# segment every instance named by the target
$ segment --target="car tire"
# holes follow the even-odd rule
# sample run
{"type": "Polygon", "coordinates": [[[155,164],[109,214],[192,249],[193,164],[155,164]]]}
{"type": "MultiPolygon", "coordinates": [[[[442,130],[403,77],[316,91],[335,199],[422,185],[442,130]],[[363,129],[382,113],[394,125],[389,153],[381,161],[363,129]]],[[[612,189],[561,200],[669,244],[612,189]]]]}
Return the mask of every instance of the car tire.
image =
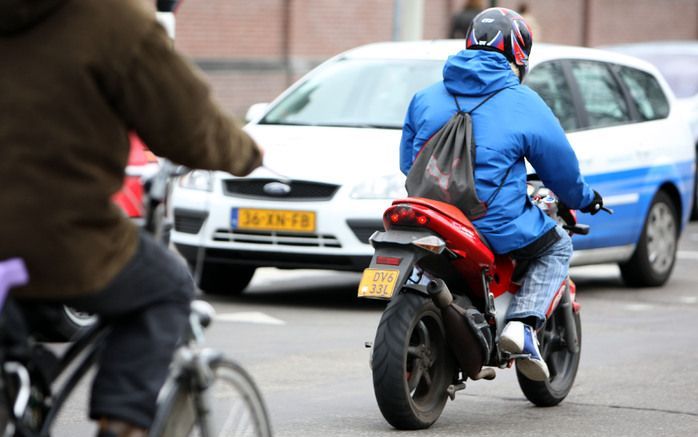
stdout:
{"type": "Polygon", "coordinates": [[[92,314],[79,311],[69,306],[58,304],[42,304],[44,305],[33,306],[21,305],[32,334],[39,340],[50,342],[68,342],[73,340],[97,322],[97,316],[92,314]]]}
{"type": "Polygon", "coordinates": [[[693,200],[691,213],[690,218],[691,220],[698,221],[698,143],[696,146],[696,171],[694,175],[694,183],[693,200]]]}
{"type": "Polygon", "coordinates": [[[246,288],[249,284],[255,272],[256,267],[216,263],[204,262],[200,274],[198,284],[199,288],[206,294],[214,295],[233,296],[240,295],[246,288]]]}
{"type": "Polygon", "coordinates": [[[628,285],[634,287],[650,287],[663,285],[669,279],[675,263],[679,232],[679,226],[678,215],[673,202],[666,193],[659,191],[653,200],[646,218],[641,237],[633,255],[628,262],[619,264],[623,280],[628,285]]]}

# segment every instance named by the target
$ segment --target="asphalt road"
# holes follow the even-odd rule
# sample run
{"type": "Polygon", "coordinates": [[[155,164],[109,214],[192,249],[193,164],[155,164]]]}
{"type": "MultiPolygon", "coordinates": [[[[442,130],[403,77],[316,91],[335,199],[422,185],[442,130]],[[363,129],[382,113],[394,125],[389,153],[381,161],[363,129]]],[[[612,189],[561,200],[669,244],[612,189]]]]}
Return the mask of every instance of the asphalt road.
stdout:
{"type": "MultiPolygon", "coordinates": [[[[578,285],[578,300],[582,305],[583,338],[582,359],[576,383],[566,400],[555,408],[536,408],[521,395],[513,370],[500,370],[495,381],[473,382],[448,403],[441,418],[429,431],[403,432],[399,435],[537,436],[698,436],[698,231],[698,223],[692,223],[683,235],[674,272],[667,286],[654,289],[628,289],[623,286],[616,266],[577,267],[571,272],[578,285]]],[[[219,315],[206,336],[210,345],[224,350],[248,369],[265,395],[276,436],[393,436],[397,433],[384,421],[375,402],[368,362],[370,353],[363,343],[372,341],[384,305],[378,302],[355,299],[359,274],[348,273],[261,269],[249,289],[242,297],[210,300],[219,315]]],[[[84,389],[68,406],[54,436],[90,436],[92,428],[84,424],[84,389]]]]}

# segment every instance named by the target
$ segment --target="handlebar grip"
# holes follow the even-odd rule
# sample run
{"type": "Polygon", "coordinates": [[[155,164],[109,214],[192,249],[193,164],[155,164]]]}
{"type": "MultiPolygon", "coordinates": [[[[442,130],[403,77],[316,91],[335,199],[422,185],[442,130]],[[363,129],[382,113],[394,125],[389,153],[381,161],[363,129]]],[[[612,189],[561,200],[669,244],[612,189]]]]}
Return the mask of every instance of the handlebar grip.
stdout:
{"type": "Polygon", "coordinates": [[[576,224],[572,226],[570,225],[563,225],[563,229],[567,230],[575,234],[583,235],[587,235],[589,232],[590,228],[588,225],[582,224],[576,224]]]}
{"type": "Polygon", "coordinates": [[[179,2],[180,4],[180,0],[157,0],[156,5],[156,7],[157,11],[162,12],[173,12],[177,9],[178,5],[179,2]]]}

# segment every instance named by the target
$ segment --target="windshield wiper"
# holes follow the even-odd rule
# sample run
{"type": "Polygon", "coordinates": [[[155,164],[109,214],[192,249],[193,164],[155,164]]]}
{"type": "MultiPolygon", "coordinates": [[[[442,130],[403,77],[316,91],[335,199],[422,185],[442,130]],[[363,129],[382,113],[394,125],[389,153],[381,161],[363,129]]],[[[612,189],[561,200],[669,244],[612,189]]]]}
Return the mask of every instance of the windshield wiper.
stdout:
{"type": "Polygon", "coordinates": [[[300,126],[329,127],[356,128],[390,129],[402,129],[402,125],[373,124],[369,123],[318,123],[277,121],[273,122],[263,120],[259,122],[259,124],[268,125],[277,125],[300,126]]]}
{"type": "Polygon", "coordinates": [[[317,124],[317,126],[336,127],[359,128],[387,129],[402,129],[402,125],[389,125],[383,124],[361,123],[328,123],[326,124],[317,124]]]}
{"type": "Polygon", "coordinates": [[[268,125],[278,125],[299,126],[321,126],[323,125],[313,123],[291,122],[273,121],[275,122],[268,121],[263,119],[257,124],[268,125]]]}

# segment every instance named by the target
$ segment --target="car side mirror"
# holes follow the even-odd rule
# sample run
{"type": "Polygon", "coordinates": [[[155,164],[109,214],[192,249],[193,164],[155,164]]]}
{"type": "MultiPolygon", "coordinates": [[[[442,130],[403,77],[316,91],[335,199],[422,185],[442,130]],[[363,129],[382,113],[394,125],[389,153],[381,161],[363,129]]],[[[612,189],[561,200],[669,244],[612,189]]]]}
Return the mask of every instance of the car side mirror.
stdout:
{"type": "Polygon", "coordinates": [[[269,103],[256,103],[251,105],[247,112],[245,116],[245,122],[249,122],[257,119],[263,116],[269,106],[269,103]]]}

